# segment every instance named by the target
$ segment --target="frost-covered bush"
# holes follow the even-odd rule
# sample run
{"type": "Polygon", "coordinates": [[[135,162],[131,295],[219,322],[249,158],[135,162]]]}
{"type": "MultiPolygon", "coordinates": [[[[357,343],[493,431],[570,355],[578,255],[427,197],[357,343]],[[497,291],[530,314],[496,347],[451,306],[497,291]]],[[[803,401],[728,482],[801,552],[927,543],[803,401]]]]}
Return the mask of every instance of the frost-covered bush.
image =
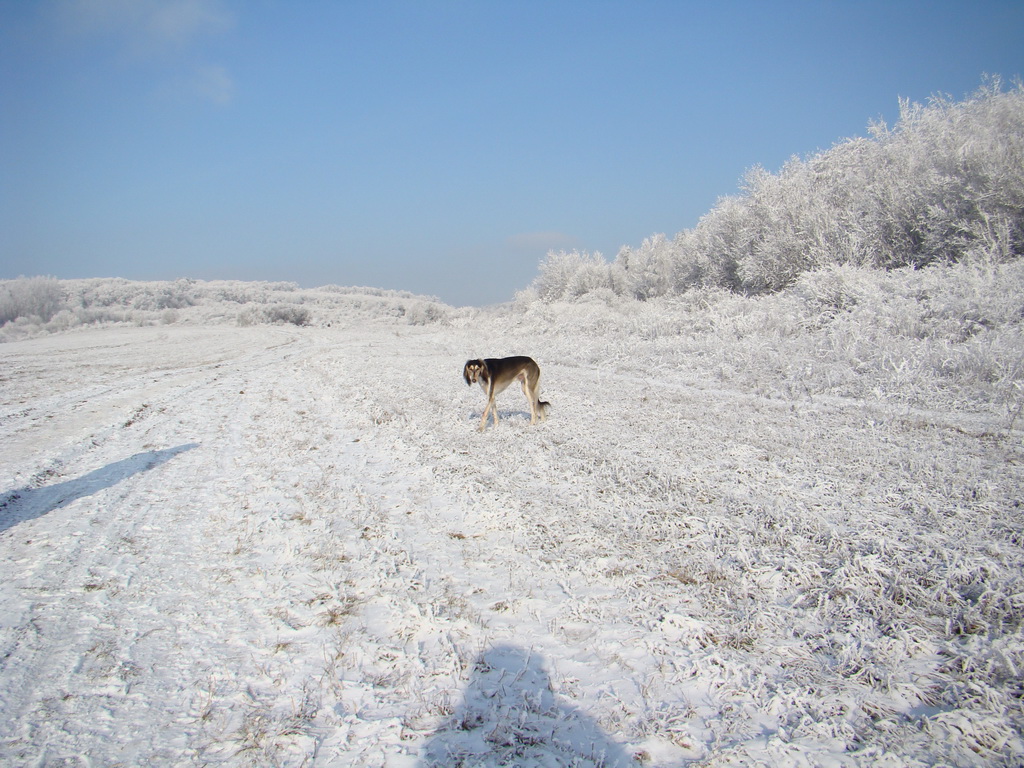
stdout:
{"type": "Polygon", "coordinates": [[[675,281],[676,254],[672,242],[668,241],[664,235],[658,234],[644,240],[640,247],[634,250],[628,247],[622,248],[616,260],[616,267],[622,276],[621,285],[627,293],[642,301],[657,296],[667,295],[672,292],[675,281]]]}
{"type": "Polygon", "coordinates": [[[405,317],[410,324],[417,325],[428,325],[447,322],[448,318],[447,308],[438,302],[428,301],[416,301],[407,306],[404,313],[405,317]]]}
{"type": "Polygon", "coordinates": [[[39,323],[47,323],[65,307],[64,293],[58,280],[52,277],[38,276],[0,282],[0,326],[20,318],[33,319],[39,323]]]}
{"type": "MultiPolygon", "coordinates": [[[[695,288],[676,296],[654,297],[641,302],[605,289],[571,300],[539,301],[531,291],[524,291],[510,313],[520,331],[543,335],[545,354],[631,370],[638,359],[646,366],[676,370],[685,379],[693,369],[715,372],[715,385],[786,397],[814,397],[820,394],[889,400],[926,408],[980,408],[1010,415],[1024,400],[1024,259],[1006,262],[970,257],[958,263],[884,270],[854,265],[828,265],[803,273],[789,289],[767,294],[747,295],[712,286],[695,288]]],[[[692,385],[712,386],[706,379],[692,385]]]]}
{"type": "Polygon", "coordinates": [[[264,313],[270,323],[277,324],[291,324],[301,326],[308,325],[310,320],[310,314],[309,310],[303,307],[288,305],[277,305],[265,308],[264,313]]]}
{"type": "Polygon", "coordinates": [[[185,278],[174,281],[141,282],[117,278],[95,278],[58,281],[50,277],[0,282],[0,306],[15,314],[17,320],[8,322],[0,336],[2,342],[69,330],[78,326],[112,323],[131,323],[137,325],[163,325],[177,323],[217,323],[310,325],[314,319],[322,326],[383,320],[422,325],[450,322],[453,309],[434,297],[378,288],[330,286],[306,289],[289,282],[203,281],[185,278]],[[49,308],[55,305],[42,299],[60,298],[51,320],[49,308]],[[29,316],[24,314],[26,306],[32,308],[29,316]]]}
{"type": "Polygon", "coordinates": [[[904,268],[887,273],[863,269],[830,270],[802,277],[794,290],[801,297],[813,325],[820,330],[812,337],[823,362],[830,361],[832,376],[845,370],[848,388],[858,379],[896,397],[925,404],[937,397],[948,397],[978,404],[986,402],[1011,406],[1019,400],[1024,381],[1024,263],[997,264],[971,262],[920,269],[904,268]]]}
{"type": "Polygon", "coordinates": [[[364,286],[342,286],[334,284],[319,287],[317,290],[327,293],[370,296],[401,299],[427,298],[437,301],[431,297],[421,297],[409,291],[401,290],[384,289],[364,286]]]}
{"type": "Polygon", "coordinates": [[[152,311],[171,309],[178,309],[194,305],[197,300],[194,280],[182,279],[172,282],[150,283],[138,284],[138,288],[131,300],[131,305],[134,309],[152,311]]]}
{"type": "Polygon", "coordinates": [[[808,311],[809,316],[820,322],[826,322],[834,318],[838,313],[849,310],[861,302],[865,283],[873,281],[875,277],[873,270],[849,265],[834,265],[800,275],[793,287],[793,293],[802,299],[808,311]]]}
{"type": "Polygon", "coordinates": [[[599,253],[593,254],[575,251],[569,252],[563,251],[551,252],[541,264],[539,274],[531,287],[541,300],[550,301],[576,298],[594,290],[612,288],[613,284],[609,265],[599,253]]]}
{"type": "Polygon", "coordinates": [[[131,307],[145,284],[118,278],[109,279],[92,279],[77,281],[72,281],[71,297],[70,301],[75,306],[87,309],[99,307],[131,307]]]}
{"type": "Polygon", "coordinates": [[[299,326],[309,325],[311,314],[307,308],[295,305],[281,304],[266,306],[250,307],[238,315],[238,324],[244,326],[260,324],[291,324],[299,326]]]}
{"type": "Polygon", "coordinates": [[[69,304],[74,307],[92,309],[108,307],[129,308],[142,311],[160,311],[168,309],[180,309],[193,306],[200,301],[204,289],[198,281],[186,278],[173,281],[132,281],[120,278],[97,278],[65,281],[69,295],[69,304]]]}

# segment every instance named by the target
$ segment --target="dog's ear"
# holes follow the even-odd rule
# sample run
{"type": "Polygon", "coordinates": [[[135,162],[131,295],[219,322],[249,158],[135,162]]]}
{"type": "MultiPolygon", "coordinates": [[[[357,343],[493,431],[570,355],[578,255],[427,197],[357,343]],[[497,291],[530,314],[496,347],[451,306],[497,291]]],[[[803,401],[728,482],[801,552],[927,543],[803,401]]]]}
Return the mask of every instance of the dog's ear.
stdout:
{"type": "Polygon", "coordinates": [[[471,386],[473,382],[471,381],[470,374],[470,369],[472,365],[475,361],[470,360],[466,362],[463,373],[466,383],[471,386]]]}

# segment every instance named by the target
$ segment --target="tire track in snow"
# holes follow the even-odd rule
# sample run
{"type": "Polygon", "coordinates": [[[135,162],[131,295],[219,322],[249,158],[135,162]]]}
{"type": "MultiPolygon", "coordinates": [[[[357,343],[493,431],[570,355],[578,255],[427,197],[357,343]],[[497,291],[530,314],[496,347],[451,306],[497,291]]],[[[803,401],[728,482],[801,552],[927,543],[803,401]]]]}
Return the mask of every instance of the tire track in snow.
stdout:
{"type": "MultiPolygon", "coordinates": [[[[3,542],[22,552],[10,588],[21,595],[45,585],[45,600],[27,601],[22,615],[8,614],[7,659],[0,673],[8,725],[0,734],[5,749],[23,759],[60,760],[88,750],[96,760],[129,762],[285,761],[319,753],[378,764],[382,754],[408,754],[408,684],[417,685],[413,668],[396,675],[384,612],[394,611],[405,624],[405,593],[425,588],[415,562],[394,532],[392,514],[413,497],[406,470],[376,452],[369,438],[354,442],[343,400],[334,395],[347,367],[368,362],[363,344],[312,380],[308,368],[323,357],[325,345],[308,336],[303,344],[249,355],[226,371],[212,369],[161,398],[140,377],[127,419],[120,413],[82,442],[62,447],[68,457],[57,480],[140,448],[188,440],[199,446],[148,472],[141,473],[13,527],[3,542]]],[[[416,657],[449,670],[462,662],[440,635],[440,651],[416,657]]]]}
{"type": "Polygon", "coordinates": [[[12,370],[0,391],[0,428],[5,438],[0,445],[1,480],[12,483],[26,480],[25,461],[68,463],[117,431],[145,406],[153,407],[165,398],[171,403],[187,392],[190,385],[247,362],[247,358],[260,356],[296,339],[295,331],[272,329],[201,329],[120,328],[78,332],[4,345],[12,370]]]}
{"type": "MultiPolygon", "coordinates": [[[[225,376],[218,363],[195,366],[172,375],[185,386],[154,387],[149,370],[121,380],[122,400],[135,404],[135,416],[123,422],[120,413],[107,414],[107,422],[94,423],[95,432],[69,446],[56,441],[62,459],[50,462],[42,480],[82,486],[76,499],[39,510],[42,514],[17,522],[0,539],[13,557],[4,584],[3,663],[0,672],[3,717],[9,724],[2,737],[11,749],[27,743],[25,755],[37,755],[49,739],[65,740],[47,730],[81,729],[72,713],[62,722],[61,712],[89,712],[104,705],[79,703],[83,696],[103,698],[119,688],[123,696],[132,689],[138,668],[118,642],[133,615],[120,601],[132,591],[137,574],[153,568],[147,557],[169,550],[188,552],[189,512],[161,490],[160,479],[168,467],[154,467],[145,472],[146,455],[158,455],[169,442],[172,453],[191,446],[197,434],[205,442],[204,431],[218,416],[193,410],[195,400],[225,376]],[[125,469],[96,489],[86,487],[88,475],[74,477],[85,467],[107,466],[91,474],[117,473],[118,459],[135,450],[143,463],[134,470],[125,469]],[[186,537],[176,545],[175,533],[186,537]]],[[[260,349],[251,352],[248,375],[267,364],[267,353],[260,349]]],[[[180,493],[191,494],[202,481],[193,476],[180,493]]],[[[95,728],[108,719],[85,715],[81,720],[93,722],[95,728]]]]}

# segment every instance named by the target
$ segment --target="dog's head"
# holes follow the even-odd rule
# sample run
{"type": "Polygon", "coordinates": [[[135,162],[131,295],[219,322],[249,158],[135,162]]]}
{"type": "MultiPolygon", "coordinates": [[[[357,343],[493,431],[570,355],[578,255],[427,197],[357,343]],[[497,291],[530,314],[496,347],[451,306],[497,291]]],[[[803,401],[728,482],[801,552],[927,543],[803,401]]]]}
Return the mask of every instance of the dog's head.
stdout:
{"type": "Polygon", "coordinates": [[[482,374],[485,374],[486,367],[481,359],[477,359],[467,361],[464,368],[464,378],[468,386],[478,382],[482,374]]]}

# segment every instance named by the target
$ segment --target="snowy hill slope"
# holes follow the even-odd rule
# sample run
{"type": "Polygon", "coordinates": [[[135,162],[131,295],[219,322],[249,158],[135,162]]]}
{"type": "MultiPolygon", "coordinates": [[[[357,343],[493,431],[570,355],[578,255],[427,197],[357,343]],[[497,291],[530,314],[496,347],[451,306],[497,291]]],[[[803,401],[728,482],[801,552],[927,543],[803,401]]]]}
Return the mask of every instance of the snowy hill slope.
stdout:
{"type": "Polygon", "coordinates": [[[698,357],[670,366],[645,354],[609,356],[600,337],[562,337],[507,325],[507,318],[479,316],[464,324],[412,327],[383,321],[328,328],[181,326],[83,330],[6,344],[0,392],[0,763],[7,765],[266,765],[311,766],[524,765],[1009,765],[1021,760],[1024,558],[1020,503],[1024,477],[1022,433],[1013,422],[983,413],[946,414],[868,398],[816,397],[730,386],[698,357]],[[484,395],[460,380],[467,357],[533,354],[542,366],[544,395],[554,406],[548,422],[531,428],[522,396],[511,389],[498,400],[503,423],[494,431],[476,433],[484,395]]]}

